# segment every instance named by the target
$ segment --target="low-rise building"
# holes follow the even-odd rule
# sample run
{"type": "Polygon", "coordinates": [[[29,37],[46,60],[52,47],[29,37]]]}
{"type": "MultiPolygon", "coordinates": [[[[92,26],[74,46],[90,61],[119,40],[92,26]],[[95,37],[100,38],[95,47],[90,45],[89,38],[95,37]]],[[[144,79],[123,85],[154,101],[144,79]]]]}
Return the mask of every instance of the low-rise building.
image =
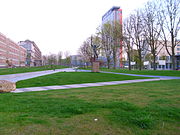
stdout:
{"type": "Polygon", "coordinates": [[[16,66],[17,67],[21,66],[25,66],[26,56],[26,49],[20,46],[10,39],[6,37],[6,36],[1,33],[0,34],[0,67],[12,67],[16,66]]]}
{"type": "Polygon", "coordinates": [[[71,55],[70,58],[71,62],[71,66],[81,66],[81,67],[85,65],[85,61],[84,63],[83,59],[81,55],[71,55]]]}
{"type": "Polygon", "coordinates": [[[26,40],[24,41],[22,41],[18,42],[19,45],[23,47],[27,50],[26,65],[29,66],[42,66],[42,54],[40,50],[37,45],[36,45],[34,41],[26,40]]]}
{"type": "MultiPolygon", "coordinates": [[[[171,70],[172,68],[172,58],[169,54],[169,53],[172,54],[171,46],[171,42],[169,41],[167,41],[167,47],[168,45],[167,49],[164,45],[163,41],[158,41],[158,45],[156,46],[158,46],[156,50],[157,54],[156,59],[156,68],[160,70],[171,70]]],[[[177,69],[180,68],[180,63],[179,59],[180,55],[180,43],[178,44],[177,44],[174,51],[175,51],[175,55],[176,59],[175,60],[175,64],[177,69]]],[[[153,62],[149,61],[149,68],[147,69],[152,69],[152,63],[153,62]]],[[[150,46],[149,48],[148,50],[150,50],[150,46]]],[[[149,51],[149,52],[147,54],[151,52],[149,51]]]]}

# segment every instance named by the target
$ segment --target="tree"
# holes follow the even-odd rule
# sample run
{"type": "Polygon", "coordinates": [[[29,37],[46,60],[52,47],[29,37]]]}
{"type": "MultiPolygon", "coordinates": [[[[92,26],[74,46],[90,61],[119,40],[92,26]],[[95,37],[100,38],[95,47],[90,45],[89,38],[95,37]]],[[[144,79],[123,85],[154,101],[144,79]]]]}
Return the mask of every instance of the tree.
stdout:
{"type": "Polygon", "coordinates": [[[172,65],[174,71],[176,69],[175,58],[175,48],[178,43],[177,37],[180,27],[179,29],[180,19],[180,1],[178,0],[162,0],[161,3],[161,7],[162,7],[159,11],[159,23],[161,24],[162,32],[162,36],[163,42],[169,55],[172,57],[172,65]],[[168,44],[168,40],[172,41],[171,42],[171,45],[168,44]]]}
{"type": "Polygon", "coordinates": [[[57,59],[58,65],[62,65],[62,58],[63,52],[60,51],[57,56],[57,59]]]}
{"type": "Polygon", "coordinates": [[[144,48],[146,48],[145,46],[147,45],[146,42],[144,34],[144,27],[142,17],[142,12],[140,10],[136,10],[134,14],[131,15],[131,23],[133,31],[132,34],[132,41],[136,47],[138,52],[138,66],[140,71],[142,68],[142,62],[143,64],[142,57],[143,57],[142,53],[144,48]]]}
{"type": "Polygon", "coordinates": [[[116,21],[112,24],[111,29],[112,27],[112,34],[113,44],[112,48],[113,60],[114,69],[116,69],[117,63],[117,55],[120,55],[124,52],[120,52],[117,50],[122,50],[122,48],[121,44],[123,39],[121,38],[123,38],[122,35],[122,25],[117,21],[116,21]]]}
{"type": "Polygon", "coordinates": [[[110,69],[111,58],[113,51],[113,44],[112,31],[112,27],[110,23],[107,23],[103,25],[102,28],[102,33],[101,31],[102,35],[102,47],[101,47],[105,54],[107,61],[108,69],[110,69]]]}
{"type": "Polygon", "coordinates": [[[122,53],[123,52],[121,52],[117,50],[122,50],[121,46],[120,45],[122,41],[122,25],[117,21],[113,22],[108,22],[104,24],[103,24],[101,32],[102,42],[102,49],[104,52],[106,56],[108,64],[108,66],[110,69],[111,57],[113,61],[113,68],[116,69],[117,63],[117,58],[119,57],[116,57],[122,53]]]}
{"type": "Polygon", "coordinates": [[[43,55],[42,58],[42,64],[44,65],[48,65],[48,56],[47,55],[43,55]]]}
{"type": "Polygon", "coordinates": [[[93,52],[91,46],[91,38],[89,38],[91,37],[87,38],[87,40],[83,42],[83,43],[80,47],[78,53],[79,51],[79,54],[83,57],[84,61],[88,67],[88,63],[92,61],[91,60],[93,56],[93,52]]]}
{"type": "Polygon", "coordinates": [[[130,71],[131,69],[131,64],[132,58],[131,60],[132,54],[133,44],[131,43],[132,37],[131,33],[132,34],[133,33],[133,29],[131,23],[131,16],[125,20],[123,24],[123,46],[127,54],[128,60],[128,67],[130,71]]]}
{"type": "Polygon", "coordinates": [[[71,64],[71,59],[70,54],[67,50],[64,54],[65,58],[65,65],[70,66],[71,64]]]}
{"type": "Polygon", "coordinates": [[[156,58],[157,56],[160,52],[163,47],[164,46],[160,44],[162,43],[158,41],[160,37],[161,31],[161,26],[159,22],[158,21],[158,13],[159,5],[158,5],[153,2],[148,2],[145,6],[143,13],[144,32],[146,40],[148,44],[147,50],[148,48],[148,51],[150,46],[150,51],[152,55],[152,57],[153,69],[156,70],[156,58]]]}
{"type": "Polygon", "coordinates": [[[52,66],[50,67],[53,68],[53,65],[57,64],[57,59],[56,54],[51,54],[47,56],[48,65],[52,66]]]}

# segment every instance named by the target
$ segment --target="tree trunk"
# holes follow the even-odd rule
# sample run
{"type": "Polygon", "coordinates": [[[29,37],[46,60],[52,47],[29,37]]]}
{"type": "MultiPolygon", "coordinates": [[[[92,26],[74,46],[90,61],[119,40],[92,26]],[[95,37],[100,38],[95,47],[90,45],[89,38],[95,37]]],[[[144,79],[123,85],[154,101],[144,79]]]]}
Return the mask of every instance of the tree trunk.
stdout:
{"type": "Polygon", "coordinates": [[[116,54],[114,54],[113,57],[113,65],[114,63],[113,68],[116,69],[116,54]]]}
{"type": "Polygon", "coordinates": [[[142,70],[142,65],[141,67],[142,60],[143,59],[139,58],[139,70],[142,70]]]}
{"type": "Polygon", "coordinates": [[[128,54],[128,64],[129,66],[128,67],[130,71],[131,69],[131,59],[130,52],[126,53],[128,54]]]}
{"type": "Polygon", "coordinates": [[[156,70],[156,57],[154,53],[153,56],[153,70],[156,70]]]}
{"type": "Polygon", "coordinates": [[[107,58],[108,69],[110,69],[110,58],[107,58]]]}
{"type": "Polygon", "coordinates": [[[177,70],[176,69],[175,56],[176,55],[172,54],[172,66],[173,70],[177,70]]]}
{"type": "Polygon", "coordinates": [[[139,70],[142,70],[142,66],[141,65],[142,61],[141,50],[141,49],[138,50],[139,56],[139,70]]]}
{"type": "Polygon", "coordinates": [[[175,55],[175,52],[173,51],[175,51],[174,38],[173,30],[171,28],[171,37],[172,51],[172,64],[173,70],[176,70],[175,55]]]}

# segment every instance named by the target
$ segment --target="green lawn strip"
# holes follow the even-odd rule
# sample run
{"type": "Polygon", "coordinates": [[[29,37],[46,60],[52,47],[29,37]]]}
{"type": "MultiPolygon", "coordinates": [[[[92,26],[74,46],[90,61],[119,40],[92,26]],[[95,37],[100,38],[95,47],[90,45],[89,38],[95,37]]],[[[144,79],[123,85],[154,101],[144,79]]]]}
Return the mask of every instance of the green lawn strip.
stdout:
{"type": "Polygon", "coordinates": [[[62,90],[56,90],[36,92],[20,93],[4,93],[0,94],[0,134],[11,134],[15,135],[22,134],[36,134],[44,135],[52,134],[85,135],[95,135],[108,134],[115,135],[119,134],[128,135],[149,135],[153,134],[174,135],[179,135],[180,107],[180,93],[179,89],[180,85],[180,80],[161,80],[163,81],[137,83],[129,84],[124,84],[112,86],[108,86],[62,90]],[[95,118],[99,120],[94,121],[95,118]]]}
{"type": "Polygon", "coordinates": [[[120,69],[108,69],[102,68],[101,71],[115,72],[120,73],[136,74],[143,75],[149,75],[164,76],[175,76],[180,77],[180,71],[174,70],[154,70],[156,71],[152,70],[140,70],[142,71],[138,70],[134,70],[120,69]]]}
{"type": "MultiPolygon", "coordinates": [[[[138,70],[134,70],[122,69],[113,69],[101,68],[100,71],[116,72],[119,73],[135,74],[144,75],[149,75],[164,76],[175,76],[180,77],[180,71],[174,70],[154,70],[156,71],[152,70],[140,70],[142,71],[138,70]]],[[[87,70],[91,70],[91,68],[81,68],[79,69],[87,70]]]]}
{"type": "Polygon", "coordinates": [[[143,79],[149,79],[146,77],[138,77],[123,75],[110,74],[104,73],[100,73],[82,72],[60,72],[54,74],[42,76],[30,79],[19,81],[15,84],[17,84],[17,88],[33,87],[44,86],[62,85],[71,84],[92,83],[99,82],[117,81],[126,80],[143,79]]]}
{"type": "Polygon", "coordinates": [[[56,69],[67,68],[65,66],[61,66],[53,65],[55,66],[50,67],[52,66],[47,66],[33,67],[24,67],[10,68],[6,68],[0,69],[0,75],[14,74],[19,73],[34,72],[38,71],[51,70],[56,69]]]}

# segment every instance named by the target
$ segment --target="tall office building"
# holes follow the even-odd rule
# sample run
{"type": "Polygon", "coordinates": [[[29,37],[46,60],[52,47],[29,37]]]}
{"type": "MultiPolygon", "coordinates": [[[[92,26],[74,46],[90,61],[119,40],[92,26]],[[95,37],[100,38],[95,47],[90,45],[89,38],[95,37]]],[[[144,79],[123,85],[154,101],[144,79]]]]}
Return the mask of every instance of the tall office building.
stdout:
{"type": "MultiPolygon", "coordinates": [[[[102,17],[102,24],[108,23],[113,24],[113,23],[116,24],[114,23],[119,22],[119,23],[122,27],[122,9],[119,7],[113,6],[115,7],[113,7],[105,13],[102,17]]],[[[118,56],[119,66],[122,67],[123,67],[123,54],[122,41],[120,41],[119,44],[120,48],[119,49],[118,56]]],[[[122,28],[121,29],[122,31],[122,28]]]]}

